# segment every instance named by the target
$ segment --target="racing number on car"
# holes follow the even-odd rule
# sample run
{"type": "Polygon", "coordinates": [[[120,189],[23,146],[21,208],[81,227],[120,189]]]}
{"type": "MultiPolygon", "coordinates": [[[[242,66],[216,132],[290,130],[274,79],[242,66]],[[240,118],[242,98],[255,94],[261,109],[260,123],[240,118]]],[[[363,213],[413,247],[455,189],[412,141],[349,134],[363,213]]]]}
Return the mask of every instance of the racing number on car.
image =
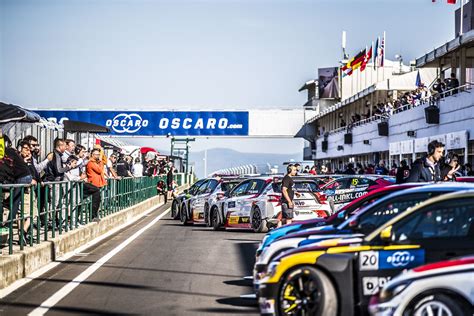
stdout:
{"type": "Polygon", "coordinates": [[[352,181],[352,186],[357,186],[359,182],[359,179],[357,178],[353,178],[352,181]]]}
{"type": "Polygon", "coordinates": [[[360,252],[360,270],[362,271],[373,270],[377,270],[379,265],[379,252],[373,251],[363,251],[365,252],[360,252]]]}

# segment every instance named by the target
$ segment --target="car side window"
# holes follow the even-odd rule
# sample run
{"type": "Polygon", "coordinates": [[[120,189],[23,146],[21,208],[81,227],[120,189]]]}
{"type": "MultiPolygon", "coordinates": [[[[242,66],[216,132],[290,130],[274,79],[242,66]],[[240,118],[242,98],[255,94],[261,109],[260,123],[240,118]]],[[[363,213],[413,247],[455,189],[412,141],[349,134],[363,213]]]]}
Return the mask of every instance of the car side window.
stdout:
{"type": "Polygon", "coordinates": [[[459,238],[474,238],[474,200],[465,198],[435,204],[427,206],[425,210],[421,211],[407,219],[398,223],[392,228],[393,240],[397,242],[411,242],[426,239],[459,238]]]}
{"type": "Polygon", "coordinates": [[[202,180],[200,181],[199,181],[193,184],[189,190],[189,193],[192,195],[196,194],[195,193],[198,189],[203,182],[204,184],[204,181],[202,180]]]}
{"type": "Polygon", "coordinates": [[[204,193],[207,187],[208,183],[208,181],[204,181],[197,189],[195,193],[195,195],[204,193]]]}
{"type": "Polygon", "coordinates": [[[244,195],[246,191],[249,184],[248,180],[247,182],[242,183],[239,185],[232,191],[231,196],[240,196],[244,195]]]}
{"type": "Polygon", "coordinates": [[[381,203],[380,205],[376,206],[359,216],[359,228],[363,233],[368,234],[388,221],[399,214],[410,208],[431,197],[433,195],[430,193],[423,193],[419,194],[403,195],[393,199],[391,199],[381,203]]]}
{"type": "Polygon", "coordinates": [[[214,191],[218,185],[219,183],[220,182],[214,179],[213,179],[209,181],[207,187],[206,186],[206,191],[209,192],[209,193],[214,191]]]}

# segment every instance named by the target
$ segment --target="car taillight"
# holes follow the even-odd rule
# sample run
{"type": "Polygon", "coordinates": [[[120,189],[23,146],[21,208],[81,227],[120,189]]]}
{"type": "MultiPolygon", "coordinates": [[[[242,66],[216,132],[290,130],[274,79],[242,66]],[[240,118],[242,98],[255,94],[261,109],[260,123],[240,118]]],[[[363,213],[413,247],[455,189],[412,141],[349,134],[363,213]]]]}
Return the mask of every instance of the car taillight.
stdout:
{"type": "Polygon", "coordinates": [[[323,204],[327,202],[327,197],[324,193],[320,192],[315,192],[315,194],[320,204],[323,204]]]}
{"type": "Polygon", "coordinates": [[[324,218],[328,217],[328,213],[326,211],[322,210],[314,210],[313,212],[315,213],[317,217],[324,218]]]}
{"type": "Polygon", "coordinates": [[[270,194],[268,196],[268,202],[280,202],[281,197],[280,195],[270,194]]]}

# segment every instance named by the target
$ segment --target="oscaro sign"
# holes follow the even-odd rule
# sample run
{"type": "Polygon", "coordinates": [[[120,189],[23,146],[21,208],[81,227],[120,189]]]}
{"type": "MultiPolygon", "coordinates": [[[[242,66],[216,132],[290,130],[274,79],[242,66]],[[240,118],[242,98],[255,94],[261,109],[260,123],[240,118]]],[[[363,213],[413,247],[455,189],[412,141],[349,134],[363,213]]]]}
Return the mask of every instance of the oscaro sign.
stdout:
{"type": "Polygon", "coordinates": [[[170,120],[169,118],[162,118],[159,122],[159,129],[169,129],[167,128],[175,129],[216,129],[216,124],[218,129],[224,129],[228,128],[228,118],[221,118],[218,120],[214,118],[207,118],[205,121],[202,117],[195,120],[191,118],[183,118],[185,119],[178,118],[174,118],[170,120]]]}
{"type": "Polygon", "coordinates": [[[143,127],[148,127],[148,120],[141,119],[141,116],[135,113],[128,114],[122,113],[117,115],[112,119],[108,119],[106,122],[106,126],[112,128],[115,132],[120,133],[135,133],[143,127]]]}

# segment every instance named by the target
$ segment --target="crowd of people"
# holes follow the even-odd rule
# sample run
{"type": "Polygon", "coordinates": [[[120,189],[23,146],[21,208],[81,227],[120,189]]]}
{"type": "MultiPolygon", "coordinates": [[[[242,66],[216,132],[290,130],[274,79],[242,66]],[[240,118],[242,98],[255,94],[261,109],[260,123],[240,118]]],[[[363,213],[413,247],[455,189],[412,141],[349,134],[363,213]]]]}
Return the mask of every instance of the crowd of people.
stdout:
{"type": "MultiPolygon", "coordinates": [[[[173,182],[174,167],[172,163],[167,160],[158,160],[154,155],[149,155],[143,160],[115,152],[108,156],[100,145],[96,145],[89,150],[71,139],[55,138],[53,145],[53,151],[44,157],[40,157],[41,146],[36,137],[29,135],[18,141],[15,147],[6,135],[0,136],[4,150],[0,152],[0,184],[3,184],[2,200],[3,212],[0,230],[8,230],[7,223],[10,219],[16,221],[19,213],[23,208],[25,215],[22,227],[17,220],[19,239],[23,239],[23,244],[29,243],[30,235],[26,233],[32,224],[36,226],[30,219],[30,194],[34,201],[40,201],[38,206],[34,203],[33,208],[36,216],[40,216],[40,227],[58,227],[66,224],[66,209],[64,197],[78,184],[82,184],[82,198],[91,198],[92,221],[99,222],[99,209],[101,202],[101,189],[107,186],[107,179],[114,179],[118,180],[123,178],[162,175],[166,175],[166,187],[161,180],[157,182],[157,194],[166,195],[168,191],[173,191],[174,181],[173,182]],[[53,206],[54,213],[46,217],[45,201],[53,206]],[[45,183],[54,183],[49,191],[45,190],[45,183]],[[12,184],[25,186],[8,187],[12,184]]],[[[83,224],[77,210],[75,216],[75,225],[79,226],[83,224]]]]}
{"type": "Polygon", "coordinates": [[[434,141],[429,144],[428,153],[422,158],[415,160],[410,166],[406,160],[402,160],[398,166],[394,161],[389,170],[386,166],[385,161],[381,160],[377,165],[373,164],[349,163],[344,167],[341,162],[339,169],[332,170],[326,165],[313,166],[313,167],[306,166],[303,173],[320,174],[320,175],[329,174],[362,175],[387,175],[396,177],[396,183],[414,182],[419,182],[420,178],[426,181],[455,181],[457,177],[468,176],[474,176],[474,171],[471,163],[461,164],[458,155],[453,152],[448,152],[444,157],[444,144],[434,141]],[[420,174],[420,166],[426,167],[425,172],[420,174]],[[439,151],[435,154],[433,151],[433,147],[439,151]]]}

